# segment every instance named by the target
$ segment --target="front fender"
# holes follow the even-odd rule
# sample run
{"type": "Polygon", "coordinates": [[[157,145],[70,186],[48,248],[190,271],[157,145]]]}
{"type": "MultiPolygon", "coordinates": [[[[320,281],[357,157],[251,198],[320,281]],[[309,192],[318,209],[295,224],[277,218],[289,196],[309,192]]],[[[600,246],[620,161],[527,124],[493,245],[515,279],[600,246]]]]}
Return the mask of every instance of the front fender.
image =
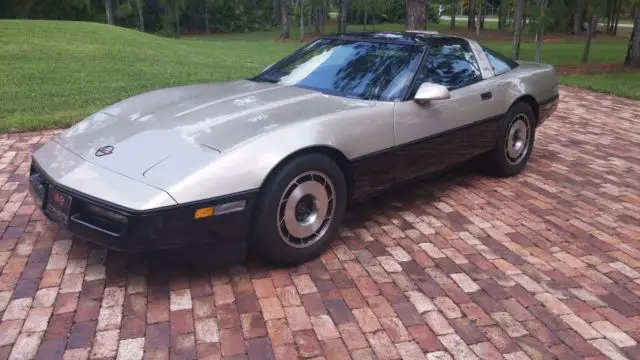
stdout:
{"type": "Polygon", "coordinates": [[[249,139],[222,152],[217,158],[185,178],[178,184],[166,190],[180,203],[221,196],[260,188],[271,171],[284,159],[296,152],[310,147],[321,146],[337,149],[349,159],[351,159],[394,146],[393,119],[393,103],[379,102],[364,102],[367,106],[321,117],[292,123],[288,125],[249,139]]]}

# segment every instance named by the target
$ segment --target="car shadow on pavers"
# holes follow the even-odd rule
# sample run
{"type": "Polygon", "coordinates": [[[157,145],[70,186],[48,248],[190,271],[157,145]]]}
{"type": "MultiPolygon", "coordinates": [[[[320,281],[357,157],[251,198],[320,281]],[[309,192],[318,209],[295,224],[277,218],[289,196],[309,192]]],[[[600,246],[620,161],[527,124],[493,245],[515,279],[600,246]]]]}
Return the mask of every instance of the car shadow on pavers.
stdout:
{"type": "MultiPolygon", "coordinates": [[[[146,272],[187,273],[194,274],[212,272],[224,273],[234,267],[244,267],[267,272],[280,267],[264,262],[259,255],[242,247],[234,246],[219,246],[214,244],[190,245],[178,248],[134,254],[127,254],[107,249],[77,236],[73,236],[73,241],[94,255],[95,261],[109,263],[114,275],[124,274],[131,269],[146,268],[146,272]]],[[[397,187],[383,192],[371,198],[350,205],[340,232],[334,239],[333,243],[351,239],[351,230],[375,222],[384,226],[393,224],[387,219],[393,219],[393,223],[403,231],[413,229],[412,225],[394,214],[408,210],[415,214],[429,215],[419,205],[435,202],[451,188],[463,187],[483,175],[477,175],[477,165],[470,162],[449,170],[419,180],[408,182],[397,187]]],[[[386,234],[372,232],[372,242],[359,240],[356,247],[364,248],[384,246],[386,234]]],[[[119,282],[123,279],[114,278],[113,281],[119,282]]],[[[286,268],[295,271],[296,266],[286,268]]],[[[331,248],[324,252],[330,252],[331,248]]]]}

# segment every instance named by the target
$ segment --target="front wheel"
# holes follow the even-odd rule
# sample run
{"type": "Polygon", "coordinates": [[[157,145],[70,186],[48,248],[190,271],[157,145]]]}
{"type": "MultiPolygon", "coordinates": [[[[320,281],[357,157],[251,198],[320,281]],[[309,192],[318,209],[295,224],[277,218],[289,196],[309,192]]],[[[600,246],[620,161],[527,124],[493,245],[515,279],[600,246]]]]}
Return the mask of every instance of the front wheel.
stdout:
{"type": "Polygon", "coordinates": [[[338,165],[330,158],[321,154],[305,154],[292,159],[279,168],[264,184],[255,214],[252,235],[252,247],[268,260],[275,263],[292,265],[301,263],[319,255],[326,249],[341,223],[346,208],[347,192],[344,176],[338,165]]]}
{"type": "Polygon", "coordinates": [[[524,168],[531,154],[533,148],[535,136],[535,116],[531,106],[523,102],[518,102],[512,106],[502,122],[497,141],[493,149],[486,154],[484,163],[491,174],[496,176],[505,177],[516,175],[524,168]]]}

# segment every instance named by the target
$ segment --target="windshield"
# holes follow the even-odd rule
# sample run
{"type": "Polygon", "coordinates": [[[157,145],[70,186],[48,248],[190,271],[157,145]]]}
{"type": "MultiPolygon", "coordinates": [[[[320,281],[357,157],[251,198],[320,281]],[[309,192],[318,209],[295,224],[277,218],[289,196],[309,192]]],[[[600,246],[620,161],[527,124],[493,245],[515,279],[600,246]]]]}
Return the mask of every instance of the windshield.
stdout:
{"type": "Polygon", "coordinates": [[[319,39],[270,67],[252,80],[306,88],[340,96],[374,100],[391,101],[402,98],[418,65],[423,48],[418,46],[360,41],[350,41],[335,39],[319,39]]]}

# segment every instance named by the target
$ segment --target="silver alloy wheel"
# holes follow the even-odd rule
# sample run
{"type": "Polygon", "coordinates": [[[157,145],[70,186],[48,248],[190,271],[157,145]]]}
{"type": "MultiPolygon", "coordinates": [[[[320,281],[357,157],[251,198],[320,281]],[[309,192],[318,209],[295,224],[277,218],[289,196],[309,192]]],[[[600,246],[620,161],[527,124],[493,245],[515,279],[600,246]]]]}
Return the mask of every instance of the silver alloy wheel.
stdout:
{"type": "Polygon", "coordinates": [[[290,246],[297,248],[302,248],[310,246],[318,241],[327,231],[335,212],[335,190],[333,184],[326,174],[315,171],[307,171],[298,176],[288,184],[280,200],[277,213],[278,228],[282,239],[290,246]]]}
{"type": "Polygon", "coordinates": [[[530,121],[526,114],[517,114],[512,120],[507,132],[507,137],[505,141],[505,154],[508,162],[515,165],[521,162],[524,158],[529,149],[530,144],[530,121]]]}

